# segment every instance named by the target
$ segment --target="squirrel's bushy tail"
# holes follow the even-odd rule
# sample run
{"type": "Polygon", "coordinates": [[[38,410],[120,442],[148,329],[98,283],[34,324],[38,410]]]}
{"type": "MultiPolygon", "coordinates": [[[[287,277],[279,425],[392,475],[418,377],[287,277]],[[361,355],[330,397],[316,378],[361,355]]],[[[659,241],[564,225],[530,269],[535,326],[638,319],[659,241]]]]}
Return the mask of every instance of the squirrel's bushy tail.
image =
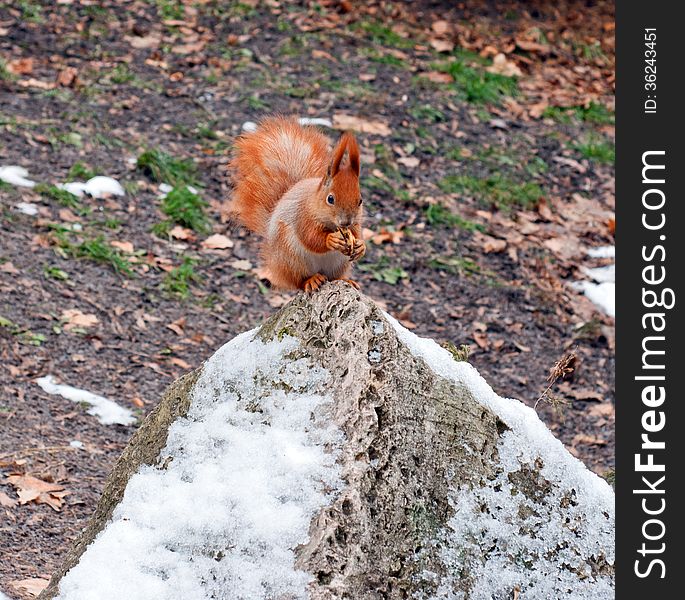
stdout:
{"type": "Polygon", "coordinates": [[[263,236],[266,232],[270,216],[279,200],[294,184],[303,179],[325,176],[328,159],[328,139],[314,127],[302,127],[296,119],[277,116],[264,119],[255,131],[241,135],[236,142],[236,150],[231,165],[234,184],[232,211],[239,222],[252,231],[263,236]]]}

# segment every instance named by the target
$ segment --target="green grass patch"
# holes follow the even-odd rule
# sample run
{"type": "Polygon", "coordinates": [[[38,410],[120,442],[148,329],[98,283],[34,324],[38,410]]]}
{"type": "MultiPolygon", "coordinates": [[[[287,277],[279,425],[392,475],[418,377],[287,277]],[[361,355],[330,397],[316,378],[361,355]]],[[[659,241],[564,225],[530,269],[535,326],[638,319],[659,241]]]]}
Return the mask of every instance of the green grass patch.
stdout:
{"type": "Polygon", "coordinates": [[[46,265],[43,271],[46,278],[60,281],[64,281],[69,279],[69,275],[63,270],[56,267],[46,265]]]}
{"type": "Polygon", "coordinates": [[[145,151],[137,159],[137,167],[158,183],[167,183],[173,186],[179,186],[183,184],[195,185],[199,185],[197,177],[197,168],[193,161],[189,159],[179,159],[157,149],[145,151]]]}
{"type": "Polygon", "coordinates": [[[595,135],[590,135],[582,141],[572,144],[572,148],[580,153],[585,158],[604,164],[613,164],[615,161],[615,145],[605,139],[595,135]]]}
{"type": "Polygon", "coordinates": [[[441,122],[446,120],[444,113],[440,110],[429,104],[426,104],[414,107],[409,110],[409,113],[414,119],[431,123],[441,122]]]}
{"type": "Polygon", "coordinates": [[[542,116],[546,118],[550,118],[560,123],[571,124],[573,117],[584,122],[600,125],[610,125],[615,124],[615,117],[614,113],[601,104],[592,102],[587,106],[561,107],[550,106],[545,109],[542,116]]]}
{"type": "Polygon", "coordinates": [[[38,24],[42,24],[45,20],[42,14],[43,9],[41,5],[27,0],[19,0],[16,5],[21,11],[22,20],[32,22],[38,24]]]}
{"type": "Polygon", "coordinates": [[[499,104],[504,97],[515,96],[518,92],[518,86],[516,78],[488,72],[483,69],[470,66],[460,60],[456,60],[446,63],[438,63],[433,65],[436,69],[450,74],[454,79],[454,83],[449,84],[459,97],[470,103],[477,104],[499,104]]]}
{"type": "Polygon", "coordinates": [[[35,346],[39,346],[48,339],[44,334],[36,333],[30,330],[23,328],[7,318],[0,316],[0,329],[6,329],[11,335],[16,336],[22,343],[35,346]]]}
{"type": "Polygon", "coordinates": [[[110,265],[117,273],[128,276],[133,276],[133,272],[129,263],[119,250],[110,246],[102,236],[80,242],[79,244],[71,245],[69,252],[73,255],[79,258],[83,258],[110,265]]]}
{"type": "Polygon", "coordinates": [[[13,81],[17,78],[14,74],[9,71],[4,60],[0,58],[0,80],[5,81],[13,81]]]}
{"type": "Polygon", "coordinates": [[[200,233],[206,233],[209,229],[209,221],[204,209],[209,205],[199,195],[192,192],[184,185],[179,187],[178,186],[168,193],[162,201],[161,208],[162,212],[169,217],[171,221],[200,233]]]}
{"type": "Polygon", "coordinates": [[[383,256],[378,262],[361,264],[357,268],[363,272],[369,272],[377,280],[392,285],[396,285],[400,280],[409,278],[408,273],[400,267],[395,266],[391,266],[387,256],[383,256]]]}
{"type": "Polygon", "coordinates": [[[379,46],[408,49],[413,48],[414,44],[412,40],[403,37],[398,34],[379,22],[366,20],[355,25],[355,29],[362,32],[373,42],[379,46]]]}
{"type": "Polygon", "coordinates": [[[446,257],[438,256],[433,258],[429,262],[429,266],[434,269],[441,271],[445,271],[451,274],[464,275],[470,276],[480,274],[481,270],[478,264],[477,264],[471,259],[466,257],[456,256],[446,257]]]}
{"type": "Polygon", "coordinates": [[[457,347],[455,344],[450,341],[447,341],[442,344],[442,347],[448,350],[452,354],[453,358],[456,362],[467,362],[469,357],[471,353],[471,349],[469,345],[465,344],[461,344],[457,347]]]}
{"type": "Polygon", "coordinates": [[[463,218],[459,215],[454,213],[442,204],[432,204],[427,207],[425,215],[427,222],[432,226],[443,226],[456,227],[470,232],[477,231],[485,232],[485,228],[482,224],[476,223],[463,218]]]}
{"type": "Polygon", "coordinates": [[[189,257],[184,257],[182,264],[172,270],[166,274],[162,283],[162,288],[168,293],[179,297],[185,299],[189,296],[192,283],[200,282],[201,278],[197,273],[194,268],[198,261],[189,257]]]}
{"type": "Polygon", "coordinates": [[[381,64],[398,68],[405,68],[406,64],[405,61],[398,57],[391,54],[384,53],[375,49],[364,49],[363,53],[372,61],[381,64]]]}
{"type": "Polygon", "coordinates": [[[183,3],[178,0],[155,0],[155,2],[159,16],[164,20],[179,20],[183,19],[185,15],[183,3]]]}
{"type": "Polygon", "coordinates": [[[45,197],[55,201],[61,205],[71,208],[76,209],[82,208],[80,202],[79,197],[66,190],[57,187],[53,185],[45,184],[38,184],[33,188],[36,192],[45,197]]]}
{"type": "Polygon", "coordinates": [[[453,175],[447,176],[438,182],[438,186],[446,193],[470,194],[482,201],[493,203],[500,209],[519,207],[526,209],[533,208],[544,194],[540,186],[533,182],[518,183],[500,174],[494,174],[484,179],[466,175],[453,175]]]}
{"type": "Polygon", "coordinates": [[[76,180],[88,180],[94,177],[98,174],[96,171],[91,170],[88,166],[81,162],[76,162],[70,169],[67,175],[66,181],[69,182],[76,180]]]}

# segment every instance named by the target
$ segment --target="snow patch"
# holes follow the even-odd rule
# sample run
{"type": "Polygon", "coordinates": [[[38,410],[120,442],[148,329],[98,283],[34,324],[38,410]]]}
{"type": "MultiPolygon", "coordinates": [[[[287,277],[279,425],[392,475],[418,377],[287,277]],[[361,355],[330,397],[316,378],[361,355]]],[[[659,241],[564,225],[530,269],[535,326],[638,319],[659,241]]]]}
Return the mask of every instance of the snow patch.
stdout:
{"type": "MultiPolygon", "coordinates": [[[[316,126],[321,126],[331,128],[333,127],[332,120],[325,118],[315,118],[303,117],[298,119],[299,124],[305,126],[309,125],[316,126]]],[[[247,121],[242,124],[242,131],[249,133],[255,132],[258,128],[258,124],[253,121],[247,121]]]]}
{"type": "Polygon", "coordinates": [[[75,181],[56,185],[61,188],[78,197],[80,197],[86,194],[96,199],[108,195],[125,196],[125,191],[119,182],[111,177],[103,176],[96,176],[85,182],[75,181]]]}
{"type": "MultiPolygon", "coordinates": [[[[581,267],[581,272],[593,281],[586,280],[574,282],[570,285],[575,289],[581,291],[595,304],[611,317],[615,317],[615,263],[604,267],[592,268],[581,267]]],[[[615,246],[605,246],[589,249],[586,253],[592,258],[615,258],[615,246]]]]}
{"type": "Polygon", "coordinates": [[[27,187],[32,188],[37,184],[28,178],[28,172],[24,167],[10,165],[12,166],[0,166],[0,180],[12,185],[20,187],[27,187]]]}
{"type": "Polygon", "coordinates": [[[34,216],[38,214],[38,207],[35,203],[20,202],[15,205],[16,209],[23,214],[31,216],[34,216]]]}
{"type": "Polygon", "coordinates": [[[615,246],[604,246],[602,247],[590,248],[587,252],[588,256],[595,258],[615,258],[615,246]]]}
{"type": "MultiPolygon", "coordinates": [[[[565,449],[538,417],[534,410],[517,400],[500,398],[471,364],[455,361],[449,352],[430,339],[420,338],[403,327],[392,316],[386,315],[401,341],[405,343],[413,354],[422,358],[440,375],[466,387],[480,403],[494,412],[510,429],[501,436],[498,449],[502,470],[493,481],[485,481],[480,489],[460,489],[459,482],[453,484],[451,502],[455,511],[441,540],[444,563],[448,573],[459,573],[465,567],[474,579],[471,600],[489,600],[510,595],[515,586],[520,587],[520,600],[569,597],[569,589],[586,600],[607,600],[614,597],[613,584],[609,577],[588,572],[587,562],[603,557],[609,565],[614,563],[614,494],[608,483],[590,471],[565,449]],[[536,470],[540,481],[547,487],[544,507],[521,493],[514,496],[511,478],[524,469],[536,470]],[[459,552],[465,540],[471,540],[472,552],[459,552]],[[465,563],[464,556],[482,556],[481,560],[465,563]],[[489,506],[489,511],[482,512],[481,505],[489,506]],[[569,524],[560,529],[561,522],[569,524]],[[569,565],[561,570],[559,564],[569,565]]],[[[435,599],[457,598],[444,582],[435,599]]]]}
{"type": "MultiPolygon", "coordinates": [[[[158,189],[159,193],[158,197],[162,199],[166,197],[174,188],[173,186],[167,183],[160,183],[158,189]]],[[[190,185],[186,185],[186,189],[193,194],[198,194],[198,189],[190,185]]]]}
{"type": "Polygon", "coordinates": [[[298,119],[299,124],[304,126],[308,125],[317,126],[321,126],[331,128],[333,127],[332,120],[325,118],[310,118],[304,117],[298,119]]]}
{"type": "Polygon", "coordinates": [[[573,287],[583,292],[590,300],[604,311],[608,316],[615,317],[615,282],[609,282],[595,283],[588,281],[581,281],[573,283],[573,287]]]}
{"type": "Polygon", "coordinates": [[[332,501],[332,494],[343,486],[337,461],[343,435],[334,425],[326,407],[330,400],[326,394],[326,371],[297,356],[299,342],[289,337],[262,344],[250,331],[235,338],[207,361],[193,390],[189,414],[172,425],[160,460],[163,466],[143,466],[128,482],[122,502],[116,507],[112,519],[61,583],[59,599],[138,600],[157,598],[172,600],[227,598],[250,600],[281,598],[305,599],[310,575],[294,568],[295,547],[307,541],[311,519],[332,501]]]}
{"type": "Polygon", "coordinates": [[[57,384],[51,374],[46,376],[36,379],[36,383],[47,393],[53,395],[59,395],[74,402],[84,402],[90,405],[87,413],[96,417],[102,423],[107,425],[112,424],[131,425],[136,422],[136,418],[131,411],[106,398],[85,390],[62,384],[57,384]]]}

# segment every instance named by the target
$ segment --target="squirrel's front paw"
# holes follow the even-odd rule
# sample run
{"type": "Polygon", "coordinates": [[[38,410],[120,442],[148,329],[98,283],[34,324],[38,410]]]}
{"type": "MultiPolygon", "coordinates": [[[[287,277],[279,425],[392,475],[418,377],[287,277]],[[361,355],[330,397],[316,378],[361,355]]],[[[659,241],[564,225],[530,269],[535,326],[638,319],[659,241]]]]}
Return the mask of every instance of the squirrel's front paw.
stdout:
{"type": "Polygon", "coordinates": [[[326,246],[329,250],[338,251],[344,254],[349,254],[349,249],[348,242],[342,232],[339,230],[328,234],[326,238],[326,246]]]}
{"type": "Polygon", "coordinates": [[[360,239],[355,239],[352,250],[350,254],[350,261],[357,261],[365,255],[366,251],[366,246],[364,241],[360,239]]]}

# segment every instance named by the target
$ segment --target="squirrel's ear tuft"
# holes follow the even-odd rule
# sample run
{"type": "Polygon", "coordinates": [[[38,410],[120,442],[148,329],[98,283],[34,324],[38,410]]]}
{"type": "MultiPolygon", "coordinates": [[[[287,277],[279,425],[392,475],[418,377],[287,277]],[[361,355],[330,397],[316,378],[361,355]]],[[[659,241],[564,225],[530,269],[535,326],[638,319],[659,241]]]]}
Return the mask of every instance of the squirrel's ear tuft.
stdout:
{"type": "Polygon", "coordinates": [[[347,147],[348,154],[349,158],[350,167],[354,174],[359,178],[360,172],[360,153],[359,148],[357,142],[355,138],[352,134],[346,134],[348,140],[347,147]]]}
{"type": "Polygon", "coordinates": [[[341,135],[337,144],[333,151],[331,163],[329,167],[330,176],[333,177],[341,170],[341,164],[346,153],[348,154],[350,167],[356,176],[359,176],[360,170],[360,152],[355,138],[351,133],[346,132],[341,135]]]}

